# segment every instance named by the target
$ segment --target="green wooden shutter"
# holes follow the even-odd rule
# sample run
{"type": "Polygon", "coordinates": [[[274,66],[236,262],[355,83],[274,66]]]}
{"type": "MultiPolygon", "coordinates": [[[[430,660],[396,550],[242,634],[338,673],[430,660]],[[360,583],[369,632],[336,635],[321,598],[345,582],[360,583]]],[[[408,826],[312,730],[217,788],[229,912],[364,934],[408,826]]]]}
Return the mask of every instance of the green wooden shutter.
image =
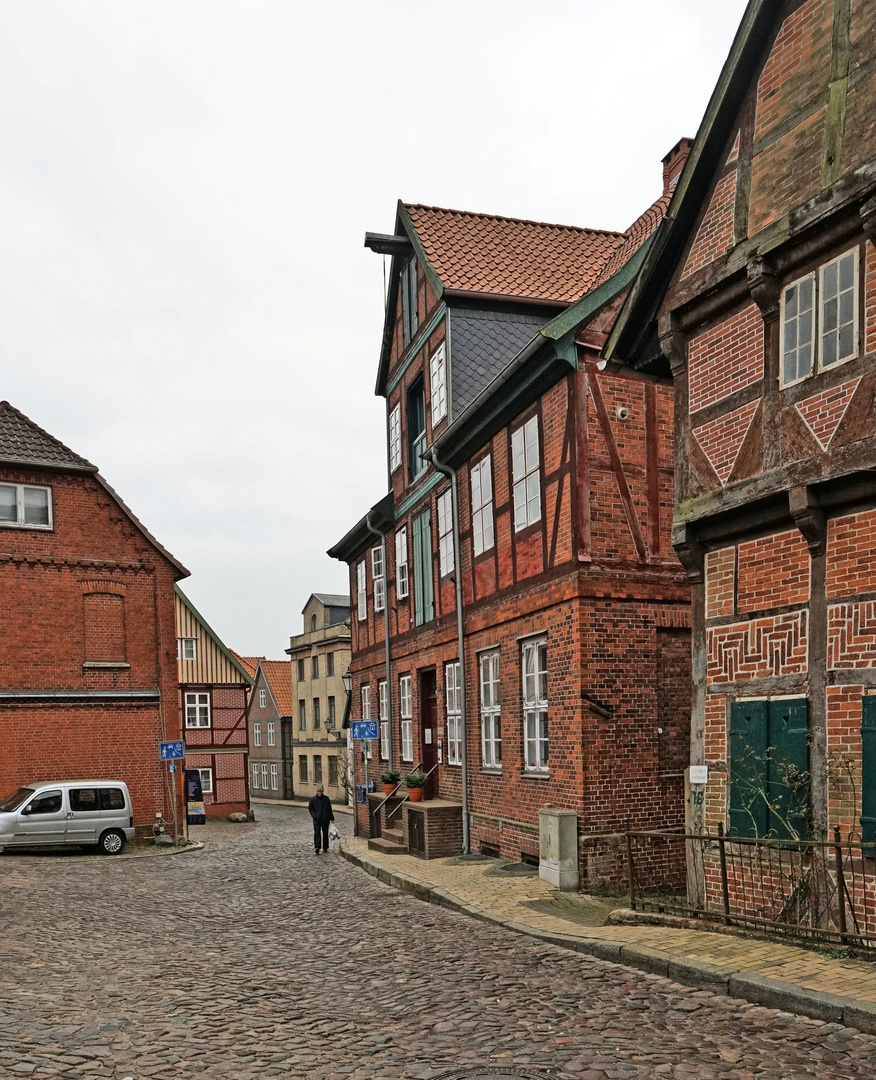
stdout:
{"type": "Polygon", "coordinates": [[[768,791],[773,809],[770,813],[768,825],[771,834],[781,839],[806,839],[808,835],[808,812],[810,792],[808,725],[808,703],[806,699],[770,701],[768,707],[768,791]]]}
{"type": "Polygon", "coordinates": [[[862,790],[861,829],[862,841],[870,842],[876,835],[876,696],[868,695],[863,697],[862,706],[862,790]]]}
{"type": "Polygon", "coordinates": [[[730,719],[730,783],[729,818],[731,834],[743,836],[765,836],[768,828],[768,807],[764,795],[768,785],[766,756],[767,740],[767,710],[765,701],[731,702],[730,719]]]}
{"type": "Polygon", "coordinates": [[[423,569],[421,560],[422,532],[422,518],[418,516],[413,518],[412,527],[412,544],[414,584],[414,603],[415,625],[421,625],[423,621],[423,569]]]}
{"type": "Polygon", "coordinates": [[[415,625],[420,625],[434,619],[432,548],[430,511],[427,510],[413,519],[414,592],[415,608],[415,625]]]}

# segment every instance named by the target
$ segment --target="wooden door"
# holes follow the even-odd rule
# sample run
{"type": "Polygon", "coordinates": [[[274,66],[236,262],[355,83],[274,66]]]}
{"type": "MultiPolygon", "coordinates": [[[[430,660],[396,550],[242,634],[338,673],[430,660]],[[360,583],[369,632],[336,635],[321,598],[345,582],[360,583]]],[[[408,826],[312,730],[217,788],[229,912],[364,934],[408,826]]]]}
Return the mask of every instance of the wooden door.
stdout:
{"type": "MultiPolygon", "coordinates": [[[[435,670],[420,672],[419,679],[420,745],[420,759],[423,764],[423,771],[429,773],[438,762],[437,749],[437,687],[435,670]]],[[[436,797],[438,789],[438,774],[437,769],[430,777],[425,787],[424,798],[431,799],[436,797]]]]}

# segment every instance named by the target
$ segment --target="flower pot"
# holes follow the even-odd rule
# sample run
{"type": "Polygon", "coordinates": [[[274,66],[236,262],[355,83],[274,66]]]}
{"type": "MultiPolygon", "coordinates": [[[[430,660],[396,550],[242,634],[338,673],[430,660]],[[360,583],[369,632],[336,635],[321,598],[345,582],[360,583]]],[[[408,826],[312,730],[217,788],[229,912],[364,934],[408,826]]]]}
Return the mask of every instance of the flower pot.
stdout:
{"type": "Polygon", "coordinates": [[[383,788],[385,796],[391,796],[397,786],[394,784],[387,784],[383,784],[383,788]]]}
{"type": "Polygon", "coordinates": [[[423,798],[424,792],[424,788],[408,788],[407,791],[411,802],[420,802],[423,798]]]}

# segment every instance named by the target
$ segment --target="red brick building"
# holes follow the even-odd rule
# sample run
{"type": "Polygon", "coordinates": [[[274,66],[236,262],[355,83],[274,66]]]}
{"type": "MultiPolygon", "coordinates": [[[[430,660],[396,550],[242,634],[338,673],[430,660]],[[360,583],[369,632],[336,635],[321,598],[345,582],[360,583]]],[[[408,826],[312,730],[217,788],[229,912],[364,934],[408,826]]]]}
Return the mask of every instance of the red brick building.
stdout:
{"type": "Polygon", "coordinates": [[[693,582],[693,702],[692,761],[710,766],[704,804],[693,823],[746,835],[820,836],[837,824],[845,835],[870,840],[876,831],[876,254],[876,2],[872,0],[751,0],[704,120],[666,221],[616,324],[607,353],[642,372],[675,376],[676,496],[673,542],[693,582]],[[796,790],[787,778],[789,768],[808,780],[796,790]]]}
{"type": "Polygon", "coordinates": [[[350,565],[353,645],[352,717],[379,720],[381,737],[367,762],[357,753],[357,782],[391,766],[404,773],[420,763],[432,773],[423,803],[395,815],[387,844],[387,810],[375,813],[379,795],[358,806],[360,830],[382,834],[383,847],[409,848],[428,857],[469,848],[533,862],[539,858],[539,810],[548,803],[577,813],[581,873],[591,882],[611,872],[612,835],[626,824],[660,826],[683,821],[683,771],[687,763],[689,670],[688,591],[670,540],[672,493],[672,394],[670,380],[599,367],[600,348],[667,206],[689,144],[682,142],[666,160],[663,196],[624,234],[400,204],[393,236],[366,236],[366,246],[393,258],[376,393],[386,398],[390,492],[329,553],[350,565]]]}
{"type": "Polygon", "coordinates": [[[0,788],[10,791],[24,782],[101,776],[126,781],[131,792],[136,826],[150,827],[157,811],[172,817],[172,795],[166,767],[158,759],[159,741],[181,739],[175,650],[174,583],[189,573],[155,540],[98,473],[97,468],[44,431],[7,402],[0,402],[0,605],[3,613],[0,640],[0,788]]]}
{"type": "Polygon", "coordinates": [[[206,814],[213,817],[249,812],[248,763],[248,737],[246,719],[247,696],[253,680],[243,663],[224,644],[177,585],[175,589],[175,601],[180,714],[186,749],[186,769],[199,769],[206,814]]]}

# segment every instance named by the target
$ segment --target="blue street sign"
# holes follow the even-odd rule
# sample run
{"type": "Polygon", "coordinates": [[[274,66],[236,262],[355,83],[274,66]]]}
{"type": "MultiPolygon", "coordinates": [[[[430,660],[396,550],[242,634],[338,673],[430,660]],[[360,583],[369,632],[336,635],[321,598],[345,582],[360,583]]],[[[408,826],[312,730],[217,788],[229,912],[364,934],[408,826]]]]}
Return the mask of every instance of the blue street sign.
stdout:
{"type": "Polygon", "coordinates": [[[354,721],[352,724],[352,736],[354,740],[371,739],[378,739],[378,721],[368,721],[354,721]]]}
{"type": "Polygon", "coordinates": [[[170,742],[164,742],[160,743],[160,760],[166,760],[181,759],[185,757],[185,747],[183,741],[172,741],[170,742]]]}

